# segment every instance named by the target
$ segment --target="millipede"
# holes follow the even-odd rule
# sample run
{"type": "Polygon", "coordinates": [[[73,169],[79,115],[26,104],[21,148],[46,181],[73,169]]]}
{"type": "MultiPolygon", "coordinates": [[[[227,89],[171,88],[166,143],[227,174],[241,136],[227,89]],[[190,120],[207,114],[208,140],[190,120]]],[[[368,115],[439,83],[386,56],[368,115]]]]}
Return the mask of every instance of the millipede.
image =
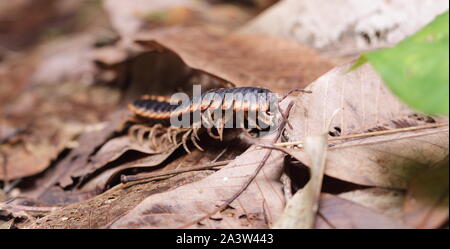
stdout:
{"type": "Polygon", "coordinates": [[[191,140],[195,147],[202,151],[204,150],[197,142],[199,138],[198,134],[200,129],[206,130],[210,137],[223,141],[223,129],[235,127],[242,128],[248,133],[253,130],[260,131],[266,129],[274,124],[276,110],[273,105],[277,103],[278,99],[274,93],[268,89],[255,87],[238,87],[236,88],[222,88],[209,90],[196,97],[189,98],[188,101],[177,101],[171,103],[171,97],[149,95],[145,95],[128,105],[128,107],[132,114],[131,120],[132,124],[128,131],[130,136],[142,144],[145,138],[149,139],[151,148],[158,148],[161,144],[157,142],[165,139],[176,145],[182,144],[185,150],[190,154],[190,151],[187,145],[187,141],[191,140]],[[189,123],[188,127],[170,122],[175,119],[178,120],[184,116],[189,116],[189,123]],[[194,120],[195,113],[201,119],[194,120]],[[177,137],[182,133],[181,142],[177,137]],[[212,131],[212,128],[216,128],[217,134],[212,131]]]}

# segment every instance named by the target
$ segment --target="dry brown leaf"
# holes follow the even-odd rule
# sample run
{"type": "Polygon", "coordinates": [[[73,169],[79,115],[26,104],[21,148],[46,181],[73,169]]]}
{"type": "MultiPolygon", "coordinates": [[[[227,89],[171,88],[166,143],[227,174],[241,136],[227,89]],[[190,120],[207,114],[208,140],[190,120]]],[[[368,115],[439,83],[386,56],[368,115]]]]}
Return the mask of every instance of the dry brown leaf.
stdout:
{"type": "MultiPolygon", "coordinates": [[[[137,141],[133,141],[129,136],[122,136],[110,140],[105,144],[101,148],[97,153],[89,158],[89,162],[84,166],[72,171],[71,177],[79,177],[86,176],[105,166],[109,163],[117,159],[128,151],[137,151],[142,153],[155,155],[156,157],[144,159],[145,161],[137,161],[143,167],[157,165],[170,156],[179,146],[176,146],[172,143],[168,142],[161,144],[160,149],[165,148],[163,151],[157,151],[151,148],[149,140],[146,140],[141,146],[137,141]]],[[[112,172],[116,170],[121,170],[133,167],[134,163],[121,165],[118,169],[114,169],[112,172]]],[[[64,184],[60,183],[63,188],[71,184],[68,182],[64,184]]]]}
{"type": "MultiPolygon", "coordinates": [[[[415,115],[413,111],[400,102],[386,87],[371,66],[367,64],[356,70],[348,72],[349,65],[336,68],[322,76],[307,88],[314,93],[299,96],[289,118],[293,128],[288,136],[290,140],[300,141],[309,134],[316,134],[328,128],[328,121],[335,110],[339,107],[340,111],[331,123],[331,134],[343,135],[363,133],[367,131],[401,128],[435,122],[415,115]]],[[[396,188],[405,188],[411,176],[419,171],[440,160],[448,153],[448,128],[442,127],[368,137],[352,141],[334,143],[329,151],[326,174],[339,179],[362,185],[396,188]]],[[[301,161],[307,160],[307,155],[300,149],[288,149],[289,153],[301,161]]]]}
{"type": "Polygon", "coordinates": [[[116,0],[108,0],[104,2],[105,11],[107,11],[113,26],[118,33],[122,36],[124,40],[128,40],[140,31],[145,30],[150,30],[170,26],[198,26],[224,30],[231,30],[240,26],[251,19],[263,6],[271,3],[260,4],[254,8],[243,8],[231,3],[224,1],[220,1],[213,4],[212,1],[180,0],[130,0],[126,1],[116,0]]]}
{"type": "Polygon", "coordinates": [[[136,183],[120,184],[107,191],[92,198],[60,208],[52,212],[48,215],[42,218],[37,220],[25,228],[36,228],[41,229],[46,228],[61,229],[100,228],[116,218],[121,216],[137,205],[143,200],[150,195],[160,193],[179,186],[196,181],[205,177],[209,172],[188,172],[168,179],[154,182],[134,184],[136,183]]]}
{"type": "Polygon", "coordinates": [[[431,168],[423,171],[416,175],[410,182],[404,204],[404,212],[405,214],[403,218],[406,224],[418,228],[439,228],[448,221],[449,215],[449,175],[448,154],[447,157],[431,168]]]}
{"type": "Polygon", "coordinates": [[[92,84],[94,76],[94,65],[89,62],[93,60],[93,45],[95,42],[95,35],[80,34],[82,35],[74,35],[65,39],[56,41],[46,44],[40,48],[38,54],[40,61],[37,65],[35,70],[32,75],[30,80],[32,84],[36,85],[41,84],[60,84],[64,82],[72,81],[85,84],[92,84]]]}
{"type": "MultiPolygon", "coordinates": [[[[168,158],[179,146],[173,146],[166,151],[162,153],[148,153],[151,154],[143,158],[131,161],[123,164],[117,167],[107,169],[98,175],[92,180],[87,183],[81,189],[81,191],[91,191],[95,189],[105,189],[107,184],[118,174],[123,171],[127,169],[136,168],[158,166],[168,158]]],[[[103,162],[86,170],[90,171],[88,172],[93,172],[101,167],[107,165],[103,162]]],[[[76,176],[77,175],[83,176],[87,172],[77,172],[76,176]]],[[[109,159],[112,161],[113,159],[109,159]]]]}
{"type": "Polygon", "coordinates": [[[238,191],[254,171],[260,162],[261,158],[267,151],[266,149],[257,149],[253,146],[232,162],[217,172],[197,182],[179,187],[174,190],[150,196],[130,212],[110,225],[114,228],[173,228],[182,227],[237,228],[264,228],[277,219],[284,205],[284,198],[279,180],[282,169],[284,155],[280,152],[274,150],[263,168],[251,185],[226,209],[212,218],[201,221],[201,224],[190,224],[212,211],[238,191]]]}
{"type": "MultiPolygon", "coordinates": [[[[90,155],[110,137],[111,137],[114,132],[122,123],[124,119],[124,111],[117,111],[112,117],[110,122],[108,122],[104,129],[84,132],[80,136],[78,140],[79,145],[75,149],[71,150],[69,154],[60,161],[53,168],[40,178],[36,180],[36,186],[23,192],[23,196],[35,199],[45,199],[47,200],[56,199],[54,200],[65,199],[59,195],[65,193],[62,191],[55,191],[59,193],[55,196],[53,191],[48,191],[58,183],[67,186],[74,182],[73,181],[71,174],[78,169],[86,166],[90,155]],[[47,195],[51,197],[46,197],[47,195]]],[[[58,204],[55,200],[52,204],[58,204]]]]}
{"type": "Polygon", "coordinates": [[[340,135],[345,135],[353,133],[359,133],[371,128],[376,127],[391,120],[406,117],[414,112],[398,100],[389,90],[385,85],[382,80],[369,64],[367,64],[353,71],[349,72],[350,64],[334,68],[307,87],[314,93],[299,96],[292,110],[290,117],[290,121],[293,126],[293,130],[289,137],[291,141],[302,140],[307,134],[317,134],[327,129],[327,121],[335,110],[339,108],[341,110],[334,119],[331,125],[332,131],[339,130],[340,135]]]}
{"type": "MultiPolygon", "coordinates": [[[[1,126],[13,127],[17,130],[23,130],[18,134],[11,137],[0,145],[0,149],[7,158],[7,179],[14,179],[34,175],[41,172],[50,166],[51,161],[57,158],[59,154],[80,132],[96,127],[100,120],[106,117],[116,105],[119,95],[114,95],[114,91],[103,87],[89,87],[67,83],[62,83],[54,86],[37,86],[21,93],[2,108],[0,115],[0,122],[1,126]]],[[[4,171],[0,170],[0,179],[4,178],[4,171]]]]}
{"type": "MultiPolygon", "coordinates": [[[[372,137],[346,142],[329,148],[327,155],[327,163],[325,174],[342,180],[362,185],[401,189],[406,188],[412,177],[419,172],[442,160],[448,153],[448,127],[442,127],[409,132],[372,137]]],[[[308,160],[305,152],[299,149],[287,149],[288,153],[304,163],[308,160]]]]}
{"type": "Polygon", "coordinates": [[[327,134],[323,135],[310,136],[306,137],[304,146],[306,155],[307,153],[309,161],[308,165],[311,165],[310,176],[309,182],[290,199],[287,204],[283,215],[277,222],[273,228],[299,229],[306,228],[308,229],[313,228],[317,210],[318,208],[318,203],[321,190],[324,171],[325,170],[326,154],[328,145],[327,140],[327,134]]]}
{"type": "Polygon", "coordinates": [[[56,158],[58,154],[73,137],[77,134],[77,130],[73,130],[68,127],[63,127],[60,121],[53,119],[49,117],[48,120],[35,121],[33,125],[23,129],[25,134],[18,134],[17,137],[13,136],[11,143],[1,144],[0,147],[1,159],[0,180],[11,180],[34,175],[41,172],[47,168],[52,160],[56,158]]]}
{"type": "Polygon", "coordinates": [[[322,194],[317,219],[315,224],[315,228],[326,228],[349,229],[380,229],[409,228],[393,219],[388,217],[368,208],[359,205],[355,203],[330,194],[322,194]]]}
{"type": "Polygon", "coordinates": [[[304,0],[284,0],[271,7],[242,28],[242,32],[267,34],[296,41],[302,44],[306,44],[330,55],[354,55],[364,50],[388,46],[396,43],[418,30],[433,19],[437,15],[448,9],[449,3],[445,0],[376,1],[366,0],[343,0],[330,2],[325,0],[314,1],[304,0]]]}
{"type": "Polygon", "coordinates": [[[400,220],[403,214],[402,207],[403,202],[405,197],[405,191],[389,189],[377,188],[366,188],[368,189],[363,189],[346,192],[338,195],[340,197],[376,211],[384,215],[400,220]]]}
{"type": "Polygon", "coordinates": [[[166,49],[174,52],[190,67],[202,71],[233,83],[239,86],[259,86],[283,93],[295,87],[303,87],[330,69],[333,65],[310,49],[290,41],[259,35],[234,35],[224,36],[206,30],[193,28],[187,29],[174,28],[172,29],[160,30],[139,35],[136,41],[149,50],[157,50],[166,49]]]}
{"type": "Polygon", "coordinates": [[[45,0],[40,2],[32,1],[2,1],[0,4],[0,28],[2,31],[0,35],[0,50],[4,47],[11,49],[16,49],[28,46],[37,41],[49,29],[54,28],[64,22],[68,24],[74,16],[76,12],[80,7],[84,1],[62,0],[45,0]]]}
{"type": "Polygon", "coordinates": [[[120,35],[121,35],[126,39],[136,34],[141,28],[145,21],[144,16],[155,12],[155,14],[167,9],[177,7],[195,7],[201,4],[201,2],[189,0],[171,0],[167,1],[143,0],[132,0],[128,1],[114,0],[104,1],[104,6],[109,15],[109,16],[114,27],[120,35]]]}

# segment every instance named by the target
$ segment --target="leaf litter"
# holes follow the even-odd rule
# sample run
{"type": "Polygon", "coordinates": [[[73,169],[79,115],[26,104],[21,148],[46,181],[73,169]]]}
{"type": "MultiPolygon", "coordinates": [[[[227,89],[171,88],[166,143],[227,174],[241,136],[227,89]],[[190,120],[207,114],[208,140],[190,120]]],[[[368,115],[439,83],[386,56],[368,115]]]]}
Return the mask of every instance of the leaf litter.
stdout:
{"type": "MultiPolygon", "coordinates": [[[[120,12],[116,1],[105,1],[106,12],[113,20],[111,26],[121,34],[131,34],[96,47],[91,47],[92,39],[80,44],[79,53],[71,53],[72,63],[86,63],[80,70],[70,71],[71,66],[59,67],[64,52],[55,53],[53,58],[35,68],[34,63],[47,60],[36,55],[24,68],[23,85],[35,84],[24,92],[13,91],[19,98],[6,97],[7,107],[1,106],[1,152],[9,157],[7,176],[2,170],[6,199],[13,201],[0,209],[33,214],[38,210],[41,218],[15,218],[3,227],[58,228],[176,228],[180,227],[203,228],[263,228],[276,227],[286,214],[282,211],[299,195],[301,204],[293,204],[297,210],[307,203],[307,214],[295,217],[303,222],[301,227],[330,228],[403,228],[407,227],[436,228],[448,222],[448,182],[439,178],[446,169],[438,166],[448,155],[448,118],[423,116],[402,104],[392,95],[369,65],[348,73],[349,64],[335,66],[331,61],[340,61],[320,54],[303,44],[265,35],[231,32],[261,9],[254,12],[217,5],[209,15],[203,11],[210,9],[209,4],[187,3],[186,8],[163,8],[152,13],[164,15],[139,15],[131,18],[140,25],[127,27],[124,18],[131,13],[120,12]],[[262,86],[282,94],[295,87],[306,87],[314,93],[295,96],[295,106],[289,114],[289,128],[282,134],[285,140],[262,145],[258,142],[237,146],[230,142],[204,141],[208,146],[205,154],[197,150],[188,155],[173,145],[162,154],[128,139],[123,128],[124,112],[110,115],[136,96],[147,93],[168,94],[181,90],[188,90],[193,83],[201,83],[204,89],[234,86],[262,86]],[[326,156],[308,156],[308,137],[327,130],[326,156]],[[234,22],[218,21],[215,29],[208,23],[213,12],[226,16],[241,15],[234,22]],[[286,173],[291,167],[303,167],[307,179],[302,188],[302,180],[286,173]],[[310,160],[323,161],[323,174],[315,172],[310,160]],[[91,89],[100,88],[97,84],[106,84],[101,97],[89,93],[91,89]],[[332,194],[326,192],[333,180],[343,189],[334,189],[332,194]],[[336,109],[340,110],[328,130],[327,121],[336,109]],[[70,96],[69,105],[61,105],[65,96],[70,96]],[[313,184],[312,195],[303,195],[313,184]],[[429,188],[425,186],[431,181],[439,183],[429,188]],[[50,86],[35,82],[51,82],[50,86]],[[72,94],[80,86],[80,94],[72,94]],[[294,191],[293,198],[285,192],[294,191]],[[292,157],[299,162],[294,166],[292,157]],[[29,115],[32,106],[34,115],[29,115]],[[283,173],[285,180],[279,181],[283,173]]],[[[245,139],[238,135],[240,145],[245,139]]],[[[0,59],[0,69],[6,65],[0,59]]]]}

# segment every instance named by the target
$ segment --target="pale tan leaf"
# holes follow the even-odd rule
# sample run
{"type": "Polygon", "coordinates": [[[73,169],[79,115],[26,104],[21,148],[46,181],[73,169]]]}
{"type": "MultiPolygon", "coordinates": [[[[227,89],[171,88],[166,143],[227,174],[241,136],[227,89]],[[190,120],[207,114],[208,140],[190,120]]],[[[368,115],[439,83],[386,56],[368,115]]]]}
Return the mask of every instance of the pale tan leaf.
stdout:
{"type": "Polygon", "coordinates": [[[401,220],[403,214],[402,207],[405,196],[405,191],[399,190],[388,189],[380,188],[366,188],[368,189],[363,189],[346,192],[338,195],[340,197],[376,211],[384,215],[401,220]]]}
{"type": "Polygon", "coordinates": [[[326,153],[328,145],[327,140],[327,135],[320,135],[318,136],[310,136],[306,137],[304,146],[305,152],[308,155],[311,175],[310,180],[304,188],[296,192],[294,196],[288,201],[283,215],[277,222],[274,228],[291,228],[295,229],[304,228],[313,228],[316,214],[318,207],[318,203],[322,185],[322,181],[325,168],[326,153]]]}
{"type": "MultiPolygon", "coordinates": [[[[448,128],[444,126],[449,120],[440,118],[423,118],[398,100],[387,88],[371,66],[368,64],[348,73],[349,65],[338,67],[322,76],[308,87],[313,93],[299,96],[289,118],[294,129],[287,134],[290,140],[301,141],[309,134],[321,132],[329,127],[328,121],[335,110],[341,109],[333,120],[329,131],[334,137],[329,139],[334,139],[328,154],[328,161],[325,174],[343,180],[362,185],[395,188],[405,188],[411,176],[419,171],[440,160],[447,154],[448,146],[448,128]],[[359,139],[335,140],[347,135],[359,135],[359,139]],[[379,136],[370,136],[364,137],[367,131],[380,131],[379,136]],[[443,123],[437,125],[435,119],[443,123]],[[398,132],[388,133],[398,128],[398,132]],[[412,130],[406,128],[420,127],[412,130]]],[[[306,153],[298,149],[288,149],[289,153],[304,163],[307,159],[306,153]]]]}
{"type": "Polygon", "coordinates": [[[289,136],[290,140],[302,140],[307,134],[317,134],[328,128],[327,123],[334,111],[338,108],[341,110],[334,119],[331,125],[332,131],[336,129],[340,130],[340,135],[345,135],[353,133],[359,133],[368,129],[376,127],[391,120],[411,115],[415,112],[410,109],[398,100],[389,90],[378,75],[373,69],[369,63],[353,71],[348,72],[350,65],[346,65],[335,68],[319,78],[308,87],[312,94],[300,95],[297,99],[296,103],[290,115],[290,121],[293,126],[292,132],[289,136]]]}
{"type": "Polygon", "coordinates": [[[355,54],[359,51],[392,45],[412,34],[431,21],[434,17],[448,9],[448,0],[416,0],[398,1],[347,0],[333,1],[321,0],[317,1],[301,0],[283,0],[261,14],[242,28],[242,32],[267,34],[292,40],[305,44],[325,52],[335,55],[355,54]]]}

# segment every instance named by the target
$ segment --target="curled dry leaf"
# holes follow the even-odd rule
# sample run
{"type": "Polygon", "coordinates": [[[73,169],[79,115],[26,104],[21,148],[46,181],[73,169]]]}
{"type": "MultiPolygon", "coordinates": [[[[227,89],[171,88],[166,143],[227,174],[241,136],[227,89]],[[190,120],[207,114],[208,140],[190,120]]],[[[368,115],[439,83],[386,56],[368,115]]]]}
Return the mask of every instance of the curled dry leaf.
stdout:
{"type": "Polygon", "coordinates": [[[371,209],[362,206],[355,203],[330,194],[322,194],[319,207],[318,216],[315,224],[315,228],[327,228],[350,229],[384,229],[391,228],[389,229],[407,228],[409,227],[389,217],[383,215],[371,209]]]}
{"type": "Polygon", "coordinates": [[[324,171],[325,170],[326,154],[328,145],[327,140],[327,135],[317,135],[315,136],[310,136],[306,137],[304,146],[305,152],[309,159],[308,165],[311,165],[310,176],[309,182],[290,199],[287,204],[283,215],[277,222],[274,228],[291,228],[295,229],[308,228],[313,228],[317,210],[321,190],[324,171]]]}
{"type": "MultiPolygon", "coordinates": [[[[106,124],[104,128],[100,130],[88,131],[81,134],[78,140],[79,145],[75,148],[71,150],[69,154],[60,161],[50,170],[43,176],[36,180],[36,187],[23,192],[23,196],[35,199],[49,199],[44,196],[47,195],[52,195],[49,190],[55,186],[58,183],[62,185],[67,186],[73,183],[72,173],[87,165],[90,155],[95,152],[95,150],[107,141],[121,124],[123,122],[125,113],[122,110],[112,114],[111,121],[106,124]]],[[[60,196],[55,196],[51,198],[60,199],[60,196]]]]}
{"type": "Polygon", "coordinates": [[[329,61],[321,57],[311,49],[289,41],[262,35],[231,35],[225,36],[202,29],[188,28],[183,29],[173,28],[141,34],[136,38],[138,43],[148,50],[167,50],[172,51],[180,57],[190,67],[207,73],[228,81],[232,82],[238,86],[259,86],[283,93],[295,87],[303,87],[333,67],[329,61]]]}
{"type": "MultiPolygon", "coordinates": [[[[116,105],[118,98],[117,92],[101,87],[90,87],[67,83],[63,83],[52,86],[36,86],[22,92],[2,106],[0,115],[0,125],[23,131],[7,140],[3,141],[0,150],[7,158],[7,179],[16,179],[37,174],[48,168],[53,160],[57,159],[58,156],[73,139],[82,132],[97,126],[101,119],[107,116],[116,105]]],[[[0,170],[0,179],[4,179],[4,171],[0,170]]]]}
{"type": "Polygon", "coordinates": [[[407,193],[404,204],[404,218],[405,223],[417,228],[439,228],[448,221],[449,215],[449,175],[448,154],[443,160],[432,167],[417,174],[411,181],[408,187],[407,193]]]}
{"type": "Polygon", "coordinates": [[[33,125],[26,128],[19,128],[24,130],[15,136],[11,137],[11,142],[0,145],[0,180],[11,180],[34,175],[41,172],[47,168],[52,160],[56,158],[58,154],[71,139],[77,134],[78,130],[73,130],[68,127],[61,127],[64,125],[58,120],[49,118],[48,120],[42,120],[36,121],[33,125]]]}
{"type": "MultiPolygon", "coordinates": [[[[81,177],[86,176],[105,166],[109,163],[117,159],[128,151],[136,151],[144,153],[156,155],[153,157],[142,160],[138,160],[138,164],[144,167],[157,165],[170,156],[179,146],[169,142],[160,145],[159,149],[164,149],[161,151],[157,151],[151,148],[149,140],[141,144],[133,140],[128,136],[122,136],[110,140],[100,148],[100,150],[94,155],[89,158],[89,162],[83,167],[78,168],[71,173],[71,177],[81,177]]],[[[136,163],[128,163],[114,169],[111,173],[115,172],[115,170],[121,170],[133,167],[136,163]]],[[[65,188],[67,183],[63,185],[60,183],[65,188]]]]}
{"type": "Polygon", "coordinates": [[[237,192],[256,169],[267,149],[257,149],[253,146],[238,157],[231,163],[215,173],[197,182],[179,187],[171,191],[150,196],[123,217],[109,225],[113,228],[178,228],[182,227],[235,228],[265,228],[270,223],[276,220],[284,205],[284,200],[281,186],[279,180],[282,169],[284,156],[281,152],[273,151],[265,165],[250,186],[226,209],[215,216],[195,224],[196,220],[213,211],[237,192]]]}
{"type": "MultiPolygon", "coordinates": [[[[362,134],[366,131],[402,128],[435,121],[416,117],[414,112],[403,104],[392,95],[369,64],[354,71],[348,72],[349,65],[335,69],[322,76],[307,88],[314,93],[299,96],[290,116],[290,121],[293,127],[292,132],[288,135],[291,140],[301,141],[306,135],[320,132],[328,127],[327,121],[337,108],[342,109],[332,121],[330,133],[336,135],[362,134]],[[405,118],[397,121],[401,117],[405,118]]],[[[411,176],[446,156],[448,149],[448,129],[445,122],[438,128],[420,129],[376,136],[336,143],[329,149],[327,166],[325,173],[330,176],[361,185],[395,188],[405,188],[411,176]]],[[[288,149],[289,153],[304,163],[307,159],[307,155],[300,149],[288,149]]]]}
{"type": "Polygon", "coordinates": [[[89,166],[81,171],[75,172],[74,176],[85,176],[105,166],[119,157],[125,152],[131,150],[145,153],[150,155],[145,157],[121,164],[120,166],[107,169],[96,176],[84,186],[82,187],[82,191],[90,191],[96,189],[105,189],[106,185],[118,174],[124,170],[134,168],[158,166],[168,158],[180,145],[168,147],[164,152],[158,152],[148,148],[147,146],[140,146],[135,143],[124,142],[121,140],[130,140],[127,138],[121,138],[111,140],[95,155],[92,163],[89,163],[89,166]],[[111,143],[122,143],[119,150],[107,151],[112,147],[111,143]],[[107,156],[111,154],[111,158],[107,156]]]}

